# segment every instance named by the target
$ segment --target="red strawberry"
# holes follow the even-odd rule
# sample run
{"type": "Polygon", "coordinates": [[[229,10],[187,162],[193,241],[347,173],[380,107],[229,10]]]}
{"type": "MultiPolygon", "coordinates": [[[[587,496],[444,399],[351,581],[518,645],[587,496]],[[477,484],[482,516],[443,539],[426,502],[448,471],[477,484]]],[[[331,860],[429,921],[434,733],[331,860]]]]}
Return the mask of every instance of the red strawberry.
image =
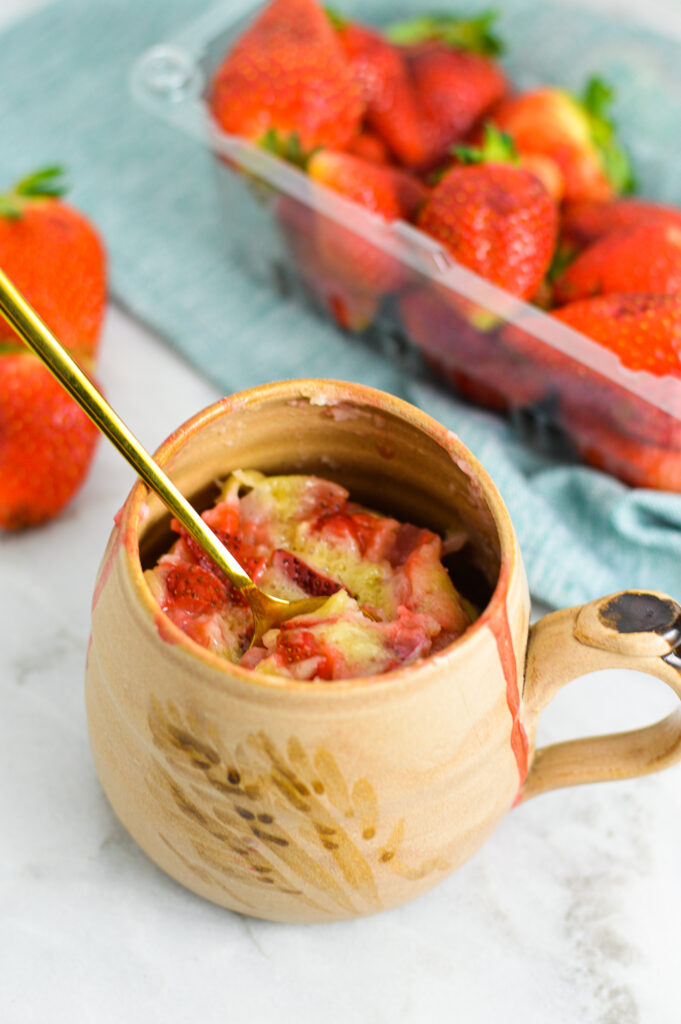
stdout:
{"type": "Polygon", "coordinates": [[[570,431],[579,453],[584,461],[617,477],[632,486],[671,491],[681,492],[681,450],[651,443],[614,430],[606,415],[596,410],[590,412],[587,407],[582,407],[579,414],[570,425],[570,431]]]}
{"type": "Polygon", "coordinates": [[[645,371],[659,377],[670,375],[681,378],[681,295],[609,294],[600,297],[573,302],[554,312],[555,318],[583,333],[614,353],[626,368],[637,371],[645,371]]]}
{"type": "Polygon", "coordinates": [[[391,164],[391,156],[386,144],[378,135],[368,131],[364,131],[355,137],[346,148],[346,151],[365,160],[375,163],[382,164],[391,164]]]}
{"type": "MultiPolygon", "coordinates": [[[[308,172],[311,179],[330,188],[367,210],[380,215],[386,222],[412,218],[428,194],[426,187],[409,174],[391,167],[378,165],[343,152],[327,149],[314,154],[308,165],[308,172]]],[[[355,230],[347,218],[343,226],[329,217],[318,215],[316,240],[323,276],[337,282],[361,296],[379,297],[402,286],[408,273],[406,267],[395,257],[374,245],[360,234],[363,230],[379,231],[378,227],[370,224],[362,211],[357,210],[355,230]]]]}
{"type": "Polygon", "coordinates": [[[544,395],[543,374],[535,363],[502,344],[498,330],[477,329],[470,318],[463,315],[442,292],[421,287],[400,297],[400,315],[407,334],[437,375],[470,401],[500,411],[530,405],[544,395]]]}
{"type": "MultiPolygon", "coordinates": [[[[534,366],[537,379],[545,389],[544,397],[552,403],[555,422],[561,425],[586,462],[605,469],[632,485],[681,490],[681,425],[678,420],[610,378],[605,368],[602,375],[581,361],[577,344],[574,357],[537,339],[533,333],[533,324],[528,316],[526,323],[507,327],[502,334],[503,343],[534,366]]],[[[574,302],[553,313],[553,317],[608,349],[627,370],[646,371],[660,377],[681,377],[681,297],[638,294],[611,294],[574,302]]]]}
{"type": "Polygon", "coordinates": [[[379,302],[376,296],[366,294],[347,284],[325,268],[317,244],[317,212],[309,206],[290,196],[282,195],[277,197],[273,206],[274,213],[293,263],[314,303],[343,329],[354,332],[362,331],[373,321],[379,302]]]}
{"type": "Polygon", "coordinates": [[[554,298],[558,304],[607,293],[617,292],[670,294],[681,293],[681,226],[662,222],[643,223],[629,230],[623,230],[607,235],[584,250],[568,267],[554,283],[554,298]]]}
{"type": "Polygon", "coordinates": [[[507,93],[507,82],[500,68],[491,58],[501,51],[501,44],[491,30],[496,14],[487,12],[477,18],[468,20],[438,15],[420,17],[392,26],[388,31],[388,38],[403,45],[420,111],[420,119],[426,152],[419,164],[426,169],[444,161],[452,145],[466,137],[481,119],[507,93]]]}
{"type": "Polygon", "coordinates": [[[605,114],[613,96],[612,90],[600,80],[594,78],[588,83],[583,98],[578,98],[562,89],[543,87],[505,100],[494,111],[493,118],[498,127],[511,135],[520,154],[539,154],[553,159],[563,175],[565,185],[564,194],[567,200],[605,200],[632,187],[632,177],[627,157],[617,141],[613,127],[605,114]]]}
{"type": "MultiPolygon", "coordinates": [[[[0,197],[0,266],[65,346],[75,352],[92,355],[96,349],[103,317],[106,295],[106,274],[104,250],[96,231],[82,214],[59,200],[65,189],[61,181],[62,170],[51,166],[25,178],[0,197]]],[[[0,345],[7,342],[13,346],[21,344],[11,327],[0,316],[0,345]]]]}
{"type": "Polygon", "coordinates": [[[83,483],[99,436],[97,429],[37,358],[27,351],[0,355],[0,527],[11,530],[39,524],[58,514],[83,483]]]}
{"type": "Polygon", "coordinates": [[[359,83],[366,108],[366,123],[389,147],[399,161],[408,166],[419,166],[427,160],[428,154],[423,128],[422,115],[404,56],[400,50],[377,32],[358,23],[337,21],[338,37],[351,64],[355,80],[359,83]]]}
{"type": "Polygon", "coordinates": [[[273,0],[255,20],[225,57],[213,80],[209,102],[214,118],[225,131],[259,141],[273,131],[284,141],[295,134],[302,149],[308,151],[320,145],[343,147],[358,133],[364,106],[348,61],[325,12],[314,0],[273,0]]]}
{"type": "MultiPolygon", "coordinates": [[[[106,290],[104,252],[97,233],[84,216],[59,200],[64,190],[61,169],[51,166],[26,177],[0,198],[0,265],[59,338],[88,369],[92,367],[104,310],[106,290]]],[[[11,530],[38,524],[58,514],[84,481],[98,438],[98,430],[33,354],[29,353],[9,325],[0,316],[0,527],[11,530]]]]}
{"type": "MultiPolygon", "coordinates": [[[[558,223],[557,206],[535,175],[511,162],[503,163],[495,161],[469,166],[457,166],[449,171],[435,188],[418,218],[418,226],[441,241],[457,261],[513,294],[528,299],[537,291],[549,267],[554,252],[558,223]]],[[[485,159],[485,151],[461,151],[467,160],[485,159]]],[[[499,142],[490,135],[489,141],[497,147],[499,142]]],[[[508,151],[508,159],[513,160],[513,153],[508,151]]]]}
{"type": "MultiPolygon", "coordinates": [[[[561,390],[561,412],[565,425],[582,456],[591,463],[607,469],[634,485],[681,490],[681,423],[631,392],[581,366],[569,379],[564,377],[561,390]]],[[[553,314],[557,319],[583,333],[615,354],[628,370],[643,370],[656,376],[681,378],[681,296],[611,294],[572,303],[553,314]]]]}
{"type": "Polygon", "coordinates": [[[562,229],[562,241],[567,247],[580,249],[608,234],[623,229],[634,228],[644,223],[661,222],[681,226],[681,210],[655,203],[633,198],[628,198],[611,201],[582,200],[567,204],[563,212],[562,229]]]}

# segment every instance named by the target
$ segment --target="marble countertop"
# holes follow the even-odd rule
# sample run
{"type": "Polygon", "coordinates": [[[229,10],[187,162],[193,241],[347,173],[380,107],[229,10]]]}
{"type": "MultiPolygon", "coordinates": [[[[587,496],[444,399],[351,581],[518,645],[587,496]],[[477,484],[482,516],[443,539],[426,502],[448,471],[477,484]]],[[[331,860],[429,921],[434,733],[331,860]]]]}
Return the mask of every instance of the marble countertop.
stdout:
{"type": "MultiPolygon", "coordinates": [[[[483,849],[442,885],[410,905],[369,919],[330,926],[287,926],[241,917],[200,900],[161,873],[134,844],[115,818],[100,788],[90,756],[83,700],[83,678],[93,580],[116,511],[133,482],[132,473],[104,441],[87,484],[62,517],[45,528],[16,536],[0,536],[0,695],[3,725],[0,746],[0,1018],[3,1024],[181,1022],[248,1024],[252,1022],[454,1022],[482,1024],[522,1020],[526,1024],[677,1024],[679,925],[681,918],[681,765],[659,776],[551,793],[513,811],[483,849]]],[[[177,424],[219,395],[142,327],[114,306],[107,318],[99,375],[111,402],[152,450],[177,424]],[[152,396],[144,384],[156,381],[152,396]]],[[[576,682],[561,693],[542,720],[539,742],[641,725],[665,715],[675,700],[658,681],[628,673],[604,673],[576,682]]],[[[676,0],[659,0],[649,5],[652,20],[681,16],[676,0]]],[[[36,0],[3,0],[0,22],[38,5],[36,0]]],[[[609,9],[630,9],[634,4],[607,0],[609,9]]]]}

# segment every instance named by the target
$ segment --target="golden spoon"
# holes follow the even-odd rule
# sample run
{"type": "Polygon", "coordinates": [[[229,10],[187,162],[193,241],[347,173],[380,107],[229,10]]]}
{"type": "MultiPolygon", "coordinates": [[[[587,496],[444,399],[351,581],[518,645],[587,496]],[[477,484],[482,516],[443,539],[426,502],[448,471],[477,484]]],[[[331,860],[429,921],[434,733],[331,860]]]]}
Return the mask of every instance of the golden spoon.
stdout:
{"type": "Polygon", "coordinates": [[[236,560],[138,441],[34,310],[0,269],[0,313],[19,336],[47,367],[58,381],[130,464],[139,476],[158,496],[249,603],[254,617],[254,631],[251,646],[258,643],[267,630],[297,616],[315,612],[327,600],[326,596],[289,601],[274,597],[259,589],[236,560]]]}

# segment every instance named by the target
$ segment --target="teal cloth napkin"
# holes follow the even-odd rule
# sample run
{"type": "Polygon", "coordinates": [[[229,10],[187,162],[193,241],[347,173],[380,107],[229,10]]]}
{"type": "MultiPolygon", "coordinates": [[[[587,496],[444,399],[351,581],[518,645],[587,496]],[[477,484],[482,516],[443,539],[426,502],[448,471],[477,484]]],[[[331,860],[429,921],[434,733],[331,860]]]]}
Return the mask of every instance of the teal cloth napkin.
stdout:
{"type": "MultiPolygon", "coordinates": [[[[107,240],[113,296],[168,341],[228,393],[269,380],[300,376],[326,376],[359,381],[405,396],[454,430],[477,455],[497,482],[517,529],[534,597],[551,605],[574,603],[630,586],[665,590],[681,601],[681,497],[629,488],[593,470],[548,461],[521,447],[505,423],[442,394],[361,343],[348,340],[299,305],[252,281],[225,247],[225,225],[217,212],[214,173],[208,151],[135,106],[127,84],[132,64],[146,48],[174,34],[208,5],[190,0],[60,0],[8,28],[0,38],[0,182],[8,182],[35,167],[56,161],[67,165],[74,185],[72,200],[91,215],[107,240]]],[[[617,82],[623,104],[655,111],[636,163],[644,191],[681,200],[671,163],[660,168],[656,153],[669,151],[664,140],[677,138],[681,100],[679,44],[660,39],[652,48],[649,37],[591,11],[579,18],[571,3],[565,30],[547,43],[548,17],[557,17],[553,5],[529,0],[505,0],[500,31],[510,42],[508,65],[516,80],[530,80],[521,62],[514,66],[513,39],[532,55],[536,76],[579,86],[597,68],[617,82]],[[634,87],[627,54],[633,45],[639,75],[634,87]]],[[[359,0],[338,1],[339,8],[371,17],[359,0]]],[[[414,10],[422,0],[400,5],[414,10]]],[[[486,4],[467,1],[466,10],[486,4]]]]}

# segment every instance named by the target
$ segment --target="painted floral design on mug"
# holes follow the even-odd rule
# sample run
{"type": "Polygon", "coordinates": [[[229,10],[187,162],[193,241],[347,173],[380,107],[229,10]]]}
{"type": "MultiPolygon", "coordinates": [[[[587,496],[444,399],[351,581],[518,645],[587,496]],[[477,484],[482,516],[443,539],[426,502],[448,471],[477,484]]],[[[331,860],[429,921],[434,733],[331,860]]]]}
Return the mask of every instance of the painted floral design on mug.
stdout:
{"type": "Polygon", "coordinates": [[[152,698],[148,722],[159,757],[146,781],[155,799],[164,803],[170,815],[180,819],[187,836],[184,853],[172,839],[162,833],[161,838],[186,867],[204,881],[219,885],[248,911],[254,907],[243,894],[243,887],[255,890],[270,886],[320,912],[354,914],[382,909],[374,874],[388,870],[408,880],[420,880],[433,872],[451,870],[452,864],[438,856],[413,865],[400,856],[405,833],[405,818],[389,821],[381,813],[375,789],[366,777],[346,780],[330,750],[320,747],[308,752],[294,735],[281,751],[263,729],[232,749],[226,748],[217,735],[208,740],[193,714],[152,698]],[[240,883],[240,895],[230,889],[230,879],[240,883]]]}

